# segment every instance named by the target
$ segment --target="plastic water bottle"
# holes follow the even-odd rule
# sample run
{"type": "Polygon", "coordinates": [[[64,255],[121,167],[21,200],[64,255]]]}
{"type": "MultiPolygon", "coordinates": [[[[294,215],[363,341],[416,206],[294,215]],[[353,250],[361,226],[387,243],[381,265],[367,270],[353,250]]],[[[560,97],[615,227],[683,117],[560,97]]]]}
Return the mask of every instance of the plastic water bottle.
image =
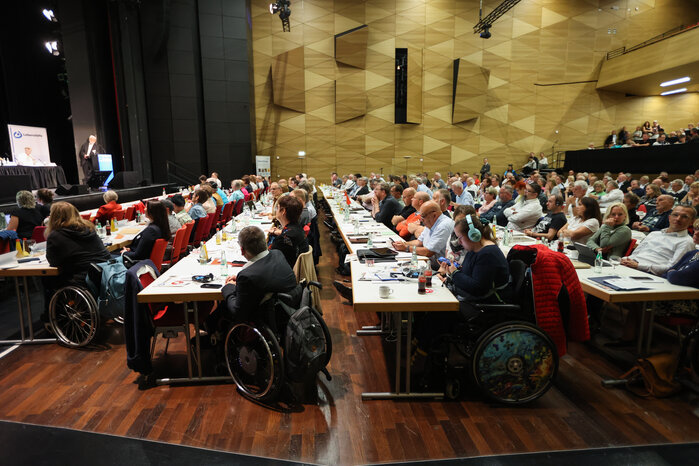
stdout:
{"type": "Polygon", "coordinates": [[[417,253],[416,246],[413,246],[412,254],[411,259],[410,265],[412,270],[417,270],[418,268],[418,257],[417,253]]]}
{"type": "Polygon", "coordinates": [[[227,267],[227,262],[226,255],[224,250],[222,250],[220,256],[221,267],[221,271],[220,273],[222,277],[226,277],[228,276],[227,267]]]}
{"type": "Polygon", "coordinates": [[[205,243],[202,241],[200,244],[199,254],[199,258],[200,264],[207,264],[208,262],[208,256],[205,243]]]}
{"type": "Polygon", "coordinates": [[[350,212],[349,208],[345,208],[344,211],[344,220],[346,223],[350,221],[350,212]]]}
{"type": "Polygon", "coordinates": [[[367,243],[367,248],[372,248],[373,246],[373,235],[370,231],[368,234],[368,239],[366,245],[367,243]]]}
{"type": "Polygon", "coordinates": [[[601,251],[599,251],[596,256],[594,264],[594,273],[600,274],[602,271],[603,260],[601,251]]]}

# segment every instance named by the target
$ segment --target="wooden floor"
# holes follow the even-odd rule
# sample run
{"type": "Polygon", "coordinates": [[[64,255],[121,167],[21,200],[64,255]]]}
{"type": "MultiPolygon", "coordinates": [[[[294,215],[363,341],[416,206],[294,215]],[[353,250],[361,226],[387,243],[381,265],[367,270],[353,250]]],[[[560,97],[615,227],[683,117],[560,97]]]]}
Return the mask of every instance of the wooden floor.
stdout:
{"type": "Polygon", "coordinates": [[[318,406],[306,406],[302,413],[279,413],[257,405],[238,395],[232,385],[158,387],[140,392],[134,383],[136,376],[126,368],[124,345],[116,344],[90,350],[72,350],[57,345],[23,346],[0,360],[0,419],[63,427],[231,451],[255,455],[328,464],[348,464],[461,457],[493,454],[695,441],[699,440],[699,419],[692,415],[690,404],[681,397],[665,400],[642,400],[623,391],[602,389],[600,377],[618,375],[620,370],[580,344],[571,344],[569,355],[562,358],[556,387],[541,399],[523,409],[493,405],[476,397],[462,402],[432,401],[361,401],[360,392],[389,390],[390,381],[380,336],[356,337],[359,326],[375,323],[374,315],[355,315],[350,306],[342,304],[332,286],[336,257],[332,244],[324,238],[320,271],[323,284],[323,310],[333,335],[334,353],[329,370],[334,378],[320,390],[321,401],[318,406]]]}

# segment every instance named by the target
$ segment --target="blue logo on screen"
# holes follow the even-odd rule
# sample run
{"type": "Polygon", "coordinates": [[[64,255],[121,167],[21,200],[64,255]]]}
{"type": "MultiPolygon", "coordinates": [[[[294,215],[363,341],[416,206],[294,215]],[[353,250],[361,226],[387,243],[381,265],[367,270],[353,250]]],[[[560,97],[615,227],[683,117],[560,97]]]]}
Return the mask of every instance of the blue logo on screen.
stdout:
{"type": "Polygon", "coordinates": [[[15,130],[17,131],[13,132],[13,136],[16,138],[21,138],[23,136],[21,132],[19,130],[15,130]]]}

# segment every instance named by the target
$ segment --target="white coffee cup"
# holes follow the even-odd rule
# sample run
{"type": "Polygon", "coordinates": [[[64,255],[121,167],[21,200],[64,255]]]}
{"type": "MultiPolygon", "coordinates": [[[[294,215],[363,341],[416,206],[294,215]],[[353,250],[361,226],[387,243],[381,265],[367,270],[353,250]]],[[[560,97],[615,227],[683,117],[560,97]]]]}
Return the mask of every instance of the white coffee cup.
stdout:
{"type": "Polygon", "coordinates": [[[391,294],[392,296],[393,290],[391,287],[385,285],[383,285],[379,287],[379,297],[384,299],[389,298],[391,294]]]}

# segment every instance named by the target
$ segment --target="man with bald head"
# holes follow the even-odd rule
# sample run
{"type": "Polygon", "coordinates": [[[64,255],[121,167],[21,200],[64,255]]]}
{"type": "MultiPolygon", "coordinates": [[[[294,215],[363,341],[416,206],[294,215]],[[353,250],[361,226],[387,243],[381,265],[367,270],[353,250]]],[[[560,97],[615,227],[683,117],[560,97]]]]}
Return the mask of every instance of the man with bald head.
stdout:
{"type": "MultiPolygon", "coordinates": [[[[421,217],[420,216],[419,210],[424,203],[429,201],[430,199],[429,195],[424,192],[417,192],[412,195],[411,206],[414,211],[407,217],[403,221],[399,221],[396,225],[396,230],[403,239],[410,239],[413,235],[417,234],[418,237],[421,232],[423,227],[420,224],[421,217]]],[[[413,188],[407,188],[404,192],[408,190],[413,188]]]]}
{"type": "MultiPolygon", "coordinates": [[[[423,231],[417,239],[409,242],[401,242],[393,243],[393,247],[399,251],[412,251],[413,247],[417,247],[417,254],[435,259],[444,256],[447,242],[448,242],[454,227],[454,221],[443,214],[439,206],[435,201],[426,201],[420,208],[420,215],[424,223],[425,227],[423,231]]],[[[434,268],[438,261],[432,260],[432,268],[434,268]]]]}
{"type": "Polygon", "coordinates": [[[633,223],[632,228],[646,233],[650,232],[663,230],[669,226],[669,216],[675,202],[675,198],[670,195],[664,194],[657,198],[655,210],[650,212],[644,217],[642,221],[633,223]]]}
{"type": "Polygon", "coordinates": [[[401,195],[404,206],[400,213],[394,216],[391,221],[394,226],[401,222],[407,219],[411,215],[416,212],[416,208],[412,204],[413,197],[415,196],[416,192],[413,188],[408,188],[403,190],[402,195],[401,195]]]}

